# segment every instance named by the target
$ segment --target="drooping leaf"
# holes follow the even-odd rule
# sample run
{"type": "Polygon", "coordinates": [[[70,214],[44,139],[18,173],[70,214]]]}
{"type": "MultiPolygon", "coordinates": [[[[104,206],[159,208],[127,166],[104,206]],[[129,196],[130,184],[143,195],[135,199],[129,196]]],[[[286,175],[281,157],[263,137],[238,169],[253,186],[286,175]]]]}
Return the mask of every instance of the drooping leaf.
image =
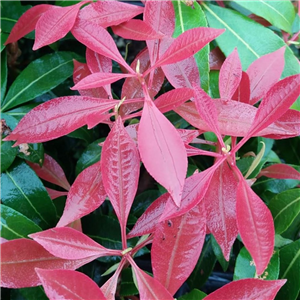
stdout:
{"type": "Polygon", "coordinates": [[[292,167],[286,164],[273,164],[261,170],[259,174],[259,177],[263,176],[271,178],[282,179],[291,179],[300,180],[300,172],[299,172],[292,167]]]}
{"type": "Polygon", "coordinates": [[[65,259],[82,259],[90,257],[96,257],[114,255],[118,255],[120,251],[112,250],[106,248],[97,243],[87,236],[80,232],[74,229],[67,227],[61,227],[59,228],[55,228],[40,232],[28,235],[33,239],[41,245],[54,256],[65,259]]]}
{"type": "Polygon", "coordinates": [[[210,182],[208,190],[204,198],[206,206],[207,218],[207,224],[208,228],[213,235],[220,246],[226,260],[229,261],[231,248],[237,236],[238,232],[236,221],[236,193],[237,183],[234,174],[225,160],[215,171],[210,182]]]}
{"type": "Polygon", "coordinates": [[[44,142],[65,135],[86,124],[89,126],[89,124],[95,125],[94,122],[101,121],[101,118],[106,118],[103,114],[114,107],[118,102],[118,101],[81,96],[67,96],[65,97],[55,98],[40,105],[30,111],[20,122],[16,128],[5,140],[17,140],[16,145],[29,142],[44,142]]]}
{"type": "Polygon", "coordinates": [[[4,287],[14,288],[33,287],[41,284],[41,283],[35,271],[35,268],[50,269],[69,269],[74,270],[87,263],[95,259],[97,257],[90,257],[83,259],[75,259],[67,260],[56,257],[51,254],[35,241],[27,239],[17,239],[1,244],[1,286],[4,287]]]}
{"type": "Polygon", "coordinates": [[[259,279],[243,279],[229,283],[221,288],[215,291],[203,299],[208,300],[231,299],[241,300],[245,299],[250,300],[264,299],[273,300],[281,287],[285,284],[286,280],[269,280],[267,281],[259,279]]]}
{"type": "Polygon", "coordinates": [[[28,162],[27,162],[29,165],[35,172],[40,178],[57,185],[65,189],[65,190],[69,190],[70,189],[70,185],[65,175],[63,170],[59,164],[50,156],[46,154],[45,153],[44,158],[43,166],[41,168],[39,165],[28,162]]]}
{"type": "Polygon", "coordinates": [[[142,161],[150,174],[155,179],[167,189],[177,206],[180,206],[182,191],[187,169],[187,159],[185,147],[179,135],[174,127],[156,107],[154,103],[149,98],[145,103],[138,131],[138,145],[142,161]]]}
{"type": "Polygon", "coordinates": [[[6,170],[2,175],[1,181],[2,187],[1,196],[2,203],[21,213],[41,227],[46,228],[53,226],[56,220],[56,211],[53,203],[49,197],[42,183],[34,172],[26,163],[19,160],[16,160],[9,169],[6,170]]]}
{"type": "Polygon", "coordinates": [[[156,228],[152,245],[151,252],[152,263],[154,278],[158,280],[172,295],[176,292],[183,283],[189,276],[193,270],[197,262],[201,252],[206,232],[206,218],[204,202],[200,202],[201,203],[184,215],[159,223],[156,228]]]}
{"type": "Polygon", "coordinates": [[[125,229],[129,212],[137,190],[139,177],[140,161],[139,154],[136,145],[130,137],[124,127],[123,122],[121,117],[119,116],[104,143],[101,156],[101,170],[103,178],[103,184],[110,200],[113,206],[120,223],[121,228],[125,229]]]}
{"type": "Polygon", "coordinates": [[[74,183],[73,183],[69,192],[63,214],[58,222],[57,227],[65,226],[70,223],[90,213],[100,206],[104,202],[106,195],[103,184],[102,179],[101,169],[100,162],[97,162],[84,170],[79,174],[74,183]]]}
{"type": "Polygon", "coordinates": [[[23,103],[25,103],[49,91],[61,83],[70,76],[72,75],[73,68],[73,64],[72,60],[75,56],[70,52],[54,52],[56,53],[49,54],[37,59],[31,63],[24,69],[13,83],[10,88],[2,104],[2,111],[7,110],[23,103]]]}
{"type": "Polygon", "coordinates": [[[219,86],[220,96],[223,99],[228,101],[228,99],[232,99],[232,97],[240,83],[242,76],[242,68],[240,60],[238,55],[238,51],[236,47],[231,54],[227,57],[222,66],[220,70],[219,86]]]}
{"type": "Polygon", "coordinates": [[[274,230],[273,219],[270,211],[260,198],[255,194],[244,179],[240,176],[240,181],[237,190],[237,201],[236,208],[238,229],[245,246],[250,253],[254,261],[258,275],[262,274],[266,268],[272,255],[274,246],[274,238],[275,234],[274,230]]]}
{"type": "Polygon", "coordinates": [[[27,238],[28,234],[36,232],[43,230],[32,221],[17,211],[1,203],[1,237],[6,238],[4,239],[10,240],[22,238],[27,238]]]}
{"type": "Polygon", "coordinates": [[[37,268],[35,269],[40,280],[49,299],[59,299],[63,300],[74,299],[93,299],[106,300],[106,299],[97,284],[86,275],[82,273],[76,271],[70,270],[46,270],[37,268]]]}

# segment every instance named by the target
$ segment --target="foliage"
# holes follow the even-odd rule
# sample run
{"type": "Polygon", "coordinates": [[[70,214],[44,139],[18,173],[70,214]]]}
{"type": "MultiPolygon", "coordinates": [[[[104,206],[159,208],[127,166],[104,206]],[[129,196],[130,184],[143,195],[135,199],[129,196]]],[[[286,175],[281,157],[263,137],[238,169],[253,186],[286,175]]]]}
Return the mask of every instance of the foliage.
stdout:
{"type": "Polygon", "coordinates": [[[56,5],[46,3],[23,6],[20,2],[2,2],[2,29],[1,66],[2,134],[1,149],[2,193],[1,216],[2,239],[1,250],[1,285],[12,299],[116,299],[201,299],[296,299],[299,293],[300,279],[299,271],[300,257],[299,247],[300,207],[299,203],[300,161],[296,150],[299,142],[300,122],[299,64],[296,56],[299,31],[299,18],[291,1],[265,1],[256,6],[248,2],[148,1],[132,4],[115,1],[57,1],[56,5]],[[216,263],[227,273],[234,274],[233,281],[212,292],[204,286],[216,263]],[[130,45],[118,48],[118,42],[128,40],[141,51],[132,55],[130,45]],[[27,56],[31,62],[27,65],[18,65],[18,61],[27,56]],[[32,45],[35,52],[28,50],[28,45],[32,45]],[[25,51],[20,58],[20,48],[25,51]],[[73,84],[69,78],[73,74],[73,84]]]}

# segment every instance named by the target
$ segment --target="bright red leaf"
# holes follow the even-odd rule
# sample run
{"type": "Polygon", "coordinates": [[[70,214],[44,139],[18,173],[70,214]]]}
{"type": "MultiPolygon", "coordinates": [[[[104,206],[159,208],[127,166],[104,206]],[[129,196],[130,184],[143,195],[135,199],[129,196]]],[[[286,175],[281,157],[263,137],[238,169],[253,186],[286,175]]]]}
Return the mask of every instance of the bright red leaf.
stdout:
{"type": "MultiPolygon", "coordinates": [[[[100,161],[90,166],[80,173],[72,185],[68,195],[66,203],[63,214],[58,222],[57,227],[65,226],[70,223],[90,213],[99,207],[104,201],[106,197],[106,193],[103,185],[102,178],[100,161]]],[[[100,152],[100,146],[99,149],[100,152]]]]}
{"type": "Polygon", "coordinates": [[[291,179],[300,180],[300,172],[299,172],[292,167],[288,165],[284,164],[274,164],[272,165],[267,167],[261,170],[258,176],[258,177],[265,176],[270,178],[283,179],[291,179]]]}
{"type": "Polygon", "coordinates": [[[246,72],[242,72],[242,77],[239,85],[232,97],[233,101],[234,100],[248,104],[250,104],[250,84],[249,77],[246,72]]]}

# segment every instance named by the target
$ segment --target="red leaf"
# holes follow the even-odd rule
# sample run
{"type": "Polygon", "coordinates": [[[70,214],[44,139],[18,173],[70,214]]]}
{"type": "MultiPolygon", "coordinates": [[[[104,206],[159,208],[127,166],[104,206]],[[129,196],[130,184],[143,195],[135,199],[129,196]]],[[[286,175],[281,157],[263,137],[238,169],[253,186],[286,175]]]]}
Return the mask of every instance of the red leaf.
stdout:
{"type": "Polygon", "coordinates": [[[115,34],[120,36],[125,39],[128,39],[140,41],[159,39],[160,39],[164,36],[163,35],[158,33],[149,25],[143,21],[141,20],[136,19],[132,19],[128,21],[116,26],[113,26],[112,29],[115,34]]]}
{"type": "Polygon", "coordinates": [[[154,232],[160,218],[164,210],[166,204],[170,197],[169,193],[165,193],[155,200],[146,210],[140,217],[136,222],[134,226],[127,236],[128,238],[132,238],[132,237],[145,235],[154,232]]]}
{"type": "Polygon", "coordinates": [[[271,213],[264,203],[252,190],[248,185],[244,178],[240,174],[240,181],[237,190],[237,203],[236,205],[237,221],[239,232],[245,246],[253,258],[257,271],[257,275],[261,275],[263,273],[267,266],[273,253],[275,236],[273,220],[271,213]]]}
{"type": "Polygon", "coordinates": [[[220,70],[221,67],[223,63],[226,58],[223,53],[220,49],[221,48],[217,47],[210,51],[209,56],[209,60],[210,70],[220,70]]]}
{"type": "Polygon", "coordinates": [[[223,99],[227,100],[232,99],[232,97],[240,83],[242,76],[242,66],[239,58],[237,49],[235,48],[231,54],[227,57],[222,66],[220,70],[219,81],[219,85],[220,97],[223,99]]]}
{"type": "Polygon", "coordinates": [[[204,150],[185,144],[186,149],[188,158],[189,157],[192,156],[203,155],[215,157],[222,157],[222,155],[218,153],[204,150]]]}
{"type": "Polygon", "coordinates": [[[1,244],[1,286],[4,287],[14,288],[33,287],[41,284],[39,279],[34,269],[36,268],[51,269],[69,269],[73,270],[95,259],[97,257],[89,257],[84,259],[74,260],[75,259],[69,260],[61,259],[52,255],[40,245],[33,240],[25,239],[18,239],[16,240],[12,240],[5,243],[1,244]]]}
{"type": "Polygon", "coordinates": [[[34,51],[46,45],[51,44],[64,37],[72,28],[75,22],[78,13],[81,6],[85,4],[90,1],[82,1],[75,5],[64,7],[55,7],[50,10],[46,11],[39,19],[36,25],[35,30],[35,42],[33,48],[34,51]]]}
{"type": "Polygon", "coordinates": [[[82,9],[79,14],[79,18],[82,20],[87,20],[95,24],[105,28],[125,22],[142,13],[143,13],[144,9],[143,7],[129,4],[117,1],[109,1],[101,0],[103,1],[98,1],[87,6],[82,9]]]}
{"type": "Polygon", "coordinates": [[[202,202],[186,214],[158,224],[155,232],[151,250],[152,263],[154,278],[156,279],[173,295],[190,275],[196,264],[200,255],[206,233],[206,217],[204,204],[202,202]]]}
{"type": "Polygon", "coordinates": [[[285,78],[274,85],[272,87],[267,93],[261,102],[258,109],[253,123],[249,131],[248,135],[252,135],[260,131],[280,118],[289,108],[296,100],[300,93],[299,85],[300,79],[300,75],[299,74],[291,76],[285,78]]]}
{"type": "Polygon", "coordinates": [[[138,285],[139,290],[140,300],[150,300],[148,299],[155,300],[173,300],[173,298],[171,294],[164,288],[162,284],[144,272],[138,267],[130,256],[129,255],[128,259],[134,271],[138,285]]]}
{"type": "Polygon", "coordinates": [[[226,260],[229,261],[231,248],[238,234],[238,230],[236,222],[236,197],[237,181],[232,171],[225,160],[215,171],[212,178],[207,192],[204,198],[206,207],[207,217],[207,224],[208,228],[213,235],[220,246],[226,260]]]}
{"type": "Polygon", "coordinates": [[[284,68],[285,63],[284,58],[285,46],[273,52],[266,55],[262,56],[256,60],[248,67],[247,72],[250,82],[250,104],[253,105],[260,100],[279,79],[284,68]]]}
{"type": "Polygon", "coordinates": [[[187,157],[184,145],[178,133],[174,127],[156,107],[151,100],[147,100],[145,103],[138,131],[138,145],[142,161],[150,175],[167,189],[177,206],[180,206],[182,191],[187,170],[187,157]]]}
{"type": "Polygon", "coordinates": [[[139,175],[140,163],[139,154],[136,145],[128,134],[123,125],[122,118],[118,117],[111,131],[105,141],[102,149],[101,158],[101,167],[103,179],[103,184],[110,200],[113,206],[120,223],[121,228],[126,228],[126,224],[129,212],[137,190],[139,175]]]}
{"type": "Polygon", "coordinates": [[[285,284],[286,280],[269,280],[267,281],[259,279],[242,279],[229,283],[222,287],[205,297],[205,300],[215,300],[226,299],[245,300],[243,299],[252,300],[273,300],[281,287],[285,284]]]}
{"type": "Polygon", "coordinates": [[[68,192],[64,192],[51,189],[46,187],[46,189],[50,198],[53,200],[59,197],[68,195],[68,192]]]}
{"type": "Polygon", "coordinates": [[[70,189],[70,185],[65,175],[63,170],[57,162],[50,156],[46,154],[44,156],[44,161],[42,166],[41,168],[38,164],[27,161],[27,163],[35,172],[40,178],[57,185],[65,189],[65,190],[69,190],[70,189]]]}
{"type": "Polygon", "coordinates": [[[178,132],[182,140],[185,144],[189,144],[190,143],[202,133],[197,130],[181,129],[177,129],[178,132]]]}
{"type": "Polygon", "coordinates": [[[99,257],[103,256],[116,255],[120,254],[120,251],[116,250],[111,250],[104,247],[97,243],[87,236],[80,232],[74,229],[67,227],[62,227],[58,228],[55,228],[32,234],[28,235],[33,239],[45,248],[49,252],[57,257],[65,259],[82,259],[90,257],[99,257]]]}
{"type": "Polygon", "coordinates": [[[291,179],[300,180],[300,172],[299,172],[292,167],[288,165],[284,164],[274,164],[272,165],[267,167],[261,170],[258,176],[258,177],[265,176],[270,178],[283,179],[291,179]]]}
{"type": "Polygon", "coordinates": [[[203,48],[207,44],[225,31],[224,29],[218,29],[202,27],[190,29],[184,32],[175,39],[168,49],[159,59],[155,64],[156,67],[169,64],[175,63],[181,60],[183,60],[191,56],[203,48]]]}
{"type": "Polygon", "coordinates": [[[46,294],[48,298],[52,300],[87,299],[93,299],[106,300],[102,292],[96,283],[86,275],[82,273],[76,271],[68,270],[47,270],[36,268],[36,272],[40,279],[46,294]]]}
{"type": "MultiPolygon", "coordinates": [[[[104,201],[106,197],[106,193],[102,181],[101,168],[100,161],[90,166],[80,173],[71,187],[67,199],[63,214],[58,223],[57,227],[65,226],[70,223],[90,213],[99,207],[104,201]]],[[[99,149],[100,152],[100,146],[99,149]]]]}
{"type": "Polygon", "coordinates": [[[114,41],[110,34],[104,28],[99,25],[93,23],[86,20],[77,19],[75,24],[72,30],[72,33],[77,40],[92,50],[117,62],[124,66],[127,69],[128,65],[120,54],[114,41]]]}
{"type": "Polygon", "coordinates": [[[178,88],[173,90],[172,90],[165,93],[159,96],[154,102],[157,108],[163,113],[167,112],[174,109],[193,97],[194,94],[192,89],[188,88],[178,88]]]}
{"type": "Polygon", "coordinates": [[[91,124],[94,120],[93,118],[99,118],[99,123],[101,117],[106,118],[103,114],[113,108],[119,101],[79,96],[67,96],[50,100],[34,108],[24,116],[15,129],[5,140],[17,140],[15,146],[24,143],[34,143],[43,142],[57,138],[67,134],[87,124],[91,124]]]}
{"type": "Polygon", "coordinates": [[[233,101],[234,100],[248,104],[250,104],[250,83],[249,78],[246,72],[242,72],[242,77],[240,83],[233,96],[232,97],[233,101]]]}
{"type": "Polygon", "coordinates": [[[9,36],[4,44],[5,45],[18,41],[21,38],[35,29],[36,24],[41,16],[43,14],[47,11],[52,9],[56,7],[57,6],[45,4],[41,4],[32,7],[23,14],[19,19],[12,29],[9,36]]]}

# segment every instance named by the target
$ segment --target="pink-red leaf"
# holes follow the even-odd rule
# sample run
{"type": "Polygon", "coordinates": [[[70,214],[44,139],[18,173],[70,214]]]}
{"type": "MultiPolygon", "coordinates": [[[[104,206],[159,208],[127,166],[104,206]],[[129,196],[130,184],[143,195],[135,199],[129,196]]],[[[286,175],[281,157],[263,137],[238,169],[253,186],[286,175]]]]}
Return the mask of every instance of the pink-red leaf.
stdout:
{"type": "Polygon", "coordinates": [[[187,170],[187,159],[185,147],[178,133],[174,127],[156,107],[154,103],[149,98],[145,103],[138,131],[138,145],[142,161],[151,176],[166,188],[172,197],[177,206],[180,206],[182,191],[187,170]]]}
{"type": "Polygon", "coordinates": [[[5,43],[5,45],[18,41],[21,38],[35,29],[36,24],[43,13],[56,7],[56,6],[45,4],[41,4],[32,7],[23,14],[19,19],[12,29],[8,38],[5,43]]]}
{"type": "Polygon", "coordinates": [[[285,63],[284,58],[285,46],[276,51],[260,57],[251,64],[247,70],[250,82],[250,104],[253,105],[260,100],[279,79],[284,68],[285,63]]]}
{"type": "Polygon", "coordinates": [[[87,20],[95,24],[105,28],[125,22],[142,13],[143,13],[144,9],[143,7],[129,4],[127,3],[116,1],[108,1],[102,0],[91,4],[85,7],[80,11],[79,16],[80,20],[87,20]]]}
{"type": "Polygon", "coordinates": [[[238,230],[245,246],[253,258],[256,268],[257,274],[260,275],[263,273],[267,266],[273,253],[275,236],[273,220],[271,213],[262,200],[255,194],[241,175],[237,190],[237,201],[236,205],[237,221],[238,230]]]}
{"type": "Polygon", "coordinates": [[[197,206],[187,213],[183,215],[173,219],[159,223],[155,231],[151,251],[152,265],[154,277],[156,279],[173,295],[189,276],[193,270],[197,262],[201,252],[206,232],[206,220],[205,207],[203,202],[200,202],[197,206]]]}
{"type": "Polygon", "coordinates": [[[285,284],[286,280],[269,280],[267,281],[259,279],[243,279],[241,280],[234,281],[228,284],[208,295],[205,299],[206,300],[234,299],[237,300],[273,300],[281,287],[285,284]]]}
{"type": "Polygon", "coordinates": [[[55,228],[32,234],[28,235],[41,245],[48,251],[57,257],[65,259],[81,259],[90,257],[94,256],[99,257],[119,254],[119,250],[111,250],[104,247],[97,243],[87,236],[80,232],[74,229],[67,227],[62,227],[58,228],[55,228]]]}
{"type": "Polygon", "coordinates": [[[284,164],[274,164],[272,165],[267,167],[261,170],[258,177],[265,176],[270,178],[283,179],[291,179],[300,180],[300,172],[299,172],[292,167],[288,165],[284,164]]]}
{"type": "Polygon", "coordinates": [[[232,97],[240,83],[242,76],[242,67],[241,62],[239,58],[237,49],[235,48],[231,54],[227,57],[222,66],[220,70],[219,81],[219,85],[220,97],[225,100],[233,99],[232,98],[232,97]]]}
{"type": "Polygon", "coordinates": [[[233,101],[234,100],[248,104],[250,104],[250,84],[249,77],[246,72],[242,72],[242,77],[240,83],[233,96],[232,97],[233,101]]]}
{"type": "Polygon", "coordinates": [[[17,140],[16,145],[24,143],[34,143],[43,142],[54,139],[67,134],[87,124],[88,125],[95,120],[93,119],[98,117],[100,123],[101,117],[106,118],[104,114],[118,104],[118,101],[80,96],[67,96],[65,97],[55,98],[36,107],[24,116],[15,129],[5,140],[17,140]]]}
{"type": "Polygon", "coordinates": [[[218,29],[202,27],[190,29],[184,32],[175,39],[168,49],[159,59],[155,64],[156,67],[159,66],[170,64],[183,60],[191,56],[203,48],[207,44],[225,31],[224,29],[218,29]]]}
{"type": "Polygon", "coordinates": [[[82,1],[75,5],[64,7],[55,7],[50,10],[46,11],[39,19],[36,25],[35,30],[35,42],[33,48],[34,51],[46,45],[49,45],[62,38],[71,30],[75,22],[78,13],[81,6],[90,1],[82,1]]]}
{"type": "Polygon", "coordinates": [[[50,300],[88,299],[107,300],[96,283],[86,275],[82,273],[76,271],[68,270],[47,270],[36,268],[36,272],[40,279],[46,294],[50,300]]]}
{"type": "Polygon", "coordinates": [[[226,161],[225,161],[216,169],[211,181],[207,192],[204,198],[206,207],[207,217],[207,224],[208,228],[213,235],[220,246],[226,260],[229,261],[231,248],[237,236],[238,232],[236,221],[236,197],[237,181],[232,171],[229,167],[226,161]]]}
{"type": "MultiPolygon", "coordinates": [[[[70,223],[90,213],[99,207],[104,201],[106,197],[106,193],[103,185],[101,172],[101,168],[100,161],[90,166],[80,173],[71,187],[67,199],[63,214],[58,222],[57,227],[65,226],[70,223]]],[[[100,146],[99,149],[100,152],[100,146]]]]}
{"type": "Polygon", "coordinates": [[[35,163],[32,163],[28,161],[27,162],[29,165],[35,172],[40,178],[57,185],[65,189],[65,190],[69,190],[70,189],[70,185],[65,175],[63,170],[57,162],[50,156],[46,154],[44,156],[44,161],[42,167],[35,163]]]}
{"type": "Polygon", "coordinates": [[[68,192],[59,191],[49,188],[46,187],[46,189],[48,193],[48,194],[52,200],[53,200],[59,197],[68,195],[68,192]]]}
{"type": "Polygon", "coordinates": [[[105,141],[102,149],[101,160],[101,167],[103,179],[103,184],[113,206],[122,228],[126,227],[127,218],[137,190],[139,175],[140,163],[139,154],[136,145],[128,134],[123,125],[122,118],[119,116],[111,131],[105,141]]]}
{"type": "Polygon", "coordinates": [[[163,35],[158,33],[149,25],[143,21],[141,20],[136,19],[132,19],[128,21],[116,26],[113,26],[112,29],[115,34],[120,36],[125,39],[129,39],[141,41],[159,39],[163,37],[163,35]]]}
{"type": "Polygon", "coordinates": [[[1,286],[4,287],[14,288],[33,287],[41,284],[41,283],[35,271],[35,268],[52,269],[69,269],[74,270],[87,263],[95,259],[97,257],[92,257],[76,260],[73,259],[69,260],[61,259],[52,255],[39,244],[33,240],[25,239],[18,239],[16,240],[12,240],[5,243],[1,244],[1,286]]]}

